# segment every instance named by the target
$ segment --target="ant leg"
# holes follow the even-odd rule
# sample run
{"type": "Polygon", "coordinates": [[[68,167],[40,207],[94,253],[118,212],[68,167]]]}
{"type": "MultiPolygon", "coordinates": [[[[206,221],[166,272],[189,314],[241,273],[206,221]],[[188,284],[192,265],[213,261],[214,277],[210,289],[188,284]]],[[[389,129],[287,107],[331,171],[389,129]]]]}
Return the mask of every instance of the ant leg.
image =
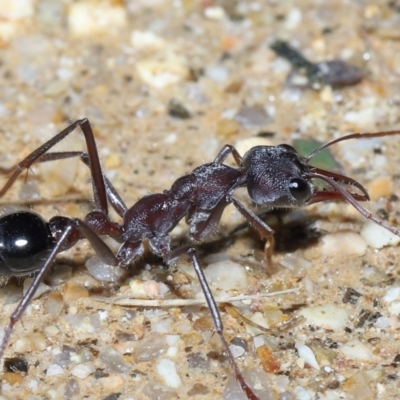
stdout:
{"type": "MultiPolygon", "coordinates": [[[[103,176],[107,198],[113,208],[118,214],[122,218],[127,210],[127,207],[122,199],[107,177],[104,174],[103,176]]],[[[40,157],[35,163],[39,163],[58,160],[62,159],[66,159],[76,157],[80,157],[81,161],[90,168],[90,164],[89,157],[88,153],[80,151],[71,151],[69,152],[55,152],[47,153],[40,157]]]]}
{"type": "Polygon", "coordinates": [[[234,204],[234,205],[240,213],[248,222],[253,228],[257,230],[262,240],[266,240],[265,248],[264,249],[267,263],[271,270],[273,270],[272,265],[272,258],[274,247],[275,242],[274,237],[274,231],[266,224],[256,215],[244,206],[237,200],[234,197],[228,196],[228,200],[234,204]]]}
{"type": "Polygon", "coordinates": [[[91,171],[94,197],[96,209],[101,210],[104,214],[108,215],[108,207],[107,198],[104,180],[93,132],[89,120],[85,118],[76,121],[63,130],[51,139],[46,142],[35,150],[13,168],[0,170],[4,173],[11,172],[11,176],[0,191],[0,197],[4,195],[24,170],[28,169],[49,150],[72,132],[79,126],[81,129],[84,135],[88,151],[89,165],[91,171]]]}
{"type": "Polygon", "coordinates": [[[215,163],[222,163],[227,158],[229,154],[232,154],[237,165],[240,167],[242,163],[242,158],[236,149],[231,145],[225,145],[220,151],[217,156],[214,160],[215,163]]]}
{"type": "Polygon", "coordinates": [[[119,261],[104,241],[87,225],[82,220],[76,219],[71,219],[58,239],[53,249],[43,265],[35,276],[33,281],[27,292],[10,317],[9,325],[5,328],[3,338],[0,347],[0,359],[3,359],[3,354],[15,325],[20,319],[33,297],[45,275],[53,264],[58,253],[62,251],[67,247],[71,235],[75,235],[77,229],[83,237],[87,238],[98,255],[107,264],[115,266],[119,264],[119,261]]]}
{"type": "Polygon", "coordinates": [[[201,241],[210,234],[215,231],[218,225],[224,210],[229,204],[225,197],[217,203],[211,211],[196,211],[192,216],[190,222],[190,228],[189,233],[191,238],[197,241],[201,241]]]}
{"type": "Polygon", "coordinates": [[[198,259],[196,248],[190,247],[187,252],[191,258],[192,263],[203,291],[207,304],[210,310],[214,325],[215,332],[219,335],[230,363],[235,375],[235,377],[244,393],[246,394],[249,400],[258,400],[257,396],[251,388],[247,384],[239,368],[229,347],[229,345],[224,336],[223,331],[224,330],[222,320],[216,303],[198,259]]]}

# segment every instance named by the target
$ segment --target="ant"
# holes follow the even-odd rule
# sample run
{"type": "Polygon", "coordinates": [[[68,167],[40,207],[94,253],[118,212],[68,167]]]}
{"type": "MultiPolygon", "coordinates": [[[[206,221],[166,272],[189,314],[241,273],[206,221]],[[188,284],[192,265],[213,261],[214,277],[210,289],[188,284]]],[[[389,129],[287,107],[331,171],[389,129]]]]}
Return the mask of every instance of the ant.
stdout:
{"type": "Polygon", "coordinates": [[[232,145],[224,145],[214,161],[200,166],[188,174],[178,178],[169,190],[144,196],[129,209],[110,182],[103,174],[93,133],[88,118],[76,121],[34,151],[13,168],[0,170],[12,174],[0,192],[0,197],[4,195],[23,171],[29,169],[32,164],[80,156],[81,161],[90,168],[93,186],[94,210],[88,213],[83,219],[55,216],[47,222],[39,215],[30,211],[16,211],[0,217],[0,275],[7,277],[36,274],[31,286],[11,316],[0,347],[0,358],[2,357],[14,327],[31,301],[40,283],[55,261],[57,254],[72,247],[81,239],[87,239],[101,260],[107,264],[115,266],[126,266],[134,264],[144,253],[144,240],[148,241],[150,251],[161,258],[168,266],[184,255],[189,256],[205,296],[213,321],[215,330],[222,342],[236,379],[249,400],[259,399],[253,390],[247,385],[225,338],[221,316],[201,267],[195,247],[191,245],[171,250],[169,234],[182,218],[186,218],[191,239],[200,242],[216,229],[224,210],[229,204],[233,204],[253,228],[257,230],[261,238],[271,243],[266,249],[267,257],[271,257],[271,252],[274,232],[256,215],[233,196],[236,189],[245,186],[253,203],[274,208],[287,208],[300,207],[327,200],[346,200],[363,215],[398,236],[400,231],[373,216],[358,202],[369,200],[368,192],[360,183],[346,176],[310,166],[309,162],[317,153],[333,144],[346,140],[397,135],[400,131],[351,134],[331,141],[321,146],[305,157],[300,156],[292,146],[285,144],[274,146],[257,146],[252,148],[242,157],[232,145]],[[62,152],[48,152],[52,147],[74,131],[79,126],[86,140],[87,153],[78,151],[62,152]],[[113,253],[100,236],[109,236],[121,244],[117,254],[113,253]],[[109,204],[123,220],[121,224],[110,221],[108,214],[109,204]],[[312,179],[321,179],[330,185],[330,189],[319,190],[313,183],[312,179]],[[227,166],[223,163],[231,154],[238,167],[227,166]],[[357,188],[360,193],[351,193],[342,184],[357,188]]]}

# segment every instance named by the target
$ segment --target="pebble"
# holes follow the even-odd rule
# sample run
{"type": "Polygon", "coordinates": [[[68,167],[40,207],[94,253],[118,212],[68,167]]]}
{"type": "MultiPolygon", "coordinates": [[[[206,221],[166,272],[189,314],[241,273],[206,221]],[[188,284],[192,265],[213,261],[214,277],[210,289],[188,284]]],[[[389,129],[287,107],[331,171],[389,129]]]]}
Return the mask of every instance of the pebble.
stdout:
{"type": "Polygon", "coordinates": [[[387,290],[386,294],[383,296],[383,300],[386,302],[391,302],[395,300],[399,297],[400,293],[400,288],[398,285],[397,287],[393,287],[387,290]]]}
{"type": "Polygon", "coordinates": [[[166,46],[166,41],[161,37],[157,35],[151,31],[146,31],[134,30],[131,34],[131,44],[136,48],[140,50],[150,50],[155,51],[160,50],[166,46]]]}
{"type": "Polygon", "coordinates": [[[160,56],[157,58],[152,58],[139,61],[136,64],[136,70],[141,80],[147,85],[156,89],[162,89],[180,82],[189,76],[189,72],[182,58],[173,52],[169,52],[165,57],[160,56]]]}
{"type": "Polygon", "coordinates": [[[368,191],[371,200],[377,200],[382,197],[386,197],[390,196],[393,192],[393,184],[390,178],[391,177],[379,177],[375,179],[368,185],[368,191]]]}
{"type": "Polygon", "coordinates": [[[373,360],[375,357],[371,349],[357,339],[354,339],[340,346],[339,345],[339,349],[348,359],[355,359],[369,361],[373,360]]]}
{"type": "Polygon", "coordinates": [[[122,3],[109,1],[99,2],[88,1],[79,1],[71,4],[68,9],[68,28],[71,34],[75,36],[80,37],[102,33],[110,33],[110,30],[126,26],[127,22],[127,15],[126,10],[122,3]]]}
{"type": "Polygon", "coordinates": [[[49,376],[53,376],[60,375],[64,373],[64,369],[60,366],[57,364],[52,364],[47,368],[46,375],[49,376]]]}
{"type": "Polygon", "coordinates": [[[311,349],[311,348],[301,342],[296,342],[295,347],[297,349],[299,357],[303,359],[304,359],[305,363],[318,370],[320,369],[320,367],[317,361],[314,353],[311,349]]]}
{"type": "Polygon", "coordinates": [[[91,275],[97,280],[103,282],[115,282],[119,281],[124,271],[121,267],[118,267],[106,264],[96,256],[93,256],[86,261],[85,266],[91,275]]]}
{"type": "Polygon", "coordinates": [[[163,379],[167,386],[171,387],[176,388],[180,386],[182,382],[177,372],[175,362],[169,359],[164,358],[157,361],[157,371],[161,378],[163,379]]]}
{"type": "Polygon", "coordinates": [[[72,301],[77,300],[81,298],[89,297],[89,291],[84,287],[74,282],[70,281],[65,284],[64,289],[64,295],[63,297],[65,301],[72,301]]]}
{"type": "Polygon", "coordinates": [[[98,380],[101,386],[108,391],[114,391],[118,389],[123,387],[125,383],[124,378],[119,375],[109,375],[111,376],[107,376],[99,378],[98,380]]]}
{"type": "Polygon", "coordinates": [[[349,230],[344,230],[326,235],[321,239],[322,244],[321,249],[322,254],[326,256],[361,256],[365,254],[367,247],[367,243],[364,238],[357,233],[349,230]]]}
{"type": "Polygon", "coordinates": [[[71,374],[72,375],[80,379],[85,379],[95,371],[95,366],[91,363],[86,363],[84,364],[79,364],[72,368],[70,372],[71,374]]]}
{"type": "Polygon", "coordinates": [[[298,313],[307,319],[307,323],[312,325],[326,328],[330,329],[335,330],[343,329],[347,324],[349,320],[349,314],[347,310],[341,307],[337,306],[333,304],[326,304],[326,305],[307,307],[302,310],[298,313]]]}
{"type": "Polygon", "coordinates": [[[247,280],[247,275],[245,270],[243,266],[230,260],[213,263],[208,265],[207,269],[204,271],[208,282],[211,285],[225,291],[232,290],[237,290],[241,292],[246,290],[248,285],[247,280]]]}
{"type": "Polygon", "coordinates": [[[372,221],[366,221],[363,226],[361,230],[360,234],[365,241],[371,248],[380,249],[386,246],[397,246],[400,242],[400,237],[392,233],[386,229],[372,221]]]}

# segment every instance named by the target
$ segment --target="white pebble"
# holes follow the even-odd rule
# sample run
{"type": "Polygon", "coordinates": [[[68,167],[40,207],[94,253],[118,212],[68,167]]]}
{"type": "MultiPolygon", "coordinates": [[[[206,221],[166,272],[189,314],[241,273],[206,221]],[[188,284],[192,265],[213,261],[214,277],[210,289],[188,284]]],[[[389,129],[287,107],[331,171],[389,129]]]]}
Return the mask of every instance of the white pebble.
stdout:
{"type": "Polygon", "coordinates": [[[206,278],[209,284],[222,290],[235,290],[242,291],[247,289],[247,275],[244,267],[239,264],[229,260],[209,264],[205,271],[206,278]]]}
{"type": "Polygon", "coordinates": [[[120,278],[124,272],[122,268],[106,264],[96,256],[93,256],[86,261],[85,265],[90,274],[97,280],[103,282],[117,282],[120,278]]]}
{"type": "Polygon", "coordinates": [[[180,386],[182,382],[176,370],[176,365],[172,360],[163,358],[157,361],[157,371],[158,373],[165,382],[167,386],[171,387],[176,388],[180,386]]]}
{"type": "Polygon", "coordinates": [[[400,313],[400,302],[398,301],[394,301],[389,304],[388,309],[390,315],[399,315],[400,313]]]}
{"type": "Polygon", "coordinates": [[[389,289],[388,289],[386,293],[383,297],[383,300],[387,302],[391,302],[395,300],[399,297],[400,293],[400,287],[394,287],[389,289]]]}
{"type": "Polygon", "coordinates": [[[313,398],[304,387],[298,386],[297,386],[294,391],[296,396],[296,399],[299,400],[310,400],[313,398]]]}
{"type": "Polygon", "coordinates": [[[47,369],[46,375],[49,376],[54,376],[63,374],[64,370],[60,365],[56,364],[51,364],[47,369]]]}
{"type": "Polygon", "coordinates": [[[234,358],[237,358],[241,356],[245,353],[245,349],[243,347],[231,344],[230,343],[229,347],[231,351],[234,358]]]}
{"type": "Polygon", "coordinates": [[[168,348],[166,355],[169,357],[176,357],[178,353],[178,347],[174,346],[172,346],[168,348]]]}
{"type": "Polygon", "coordinates": [[[350,359],[366,360],[371,360],[375,358],[373,353],[370,348],[369,348],[361,342],[356,339],[348,342],[340,346],[339,349],[346,357],[350,359]]]}
{"type": "Polygon", "coordinates": [[[163,48],[166,44],[165,40],[151,31],[146,31],[134,30],[131,34],[131,42],[134,47],[138,49],[146,49],[159,50],[163,48]]]}
{"type": "Polygon", "coordinates": [[[204,9],[204,16],[209,19],[216,20],[222,20],[225,16],[225,12],[223,8],[219,6],[211,6],[204,9]]]}
{"type": "Polygon", "coordinates": [[[36,380],[33,380],[29,381],[28,387],[33,390],[36,390],[38,387],[38,381],[36,380]]]}
{"type": "Polygon", "coordinates": [[[95,34],[99,32],[109,33],[112,28],[124,27],[127,23],[127,14],[125,8],[121,5],[117,5],[107,4],[107,2],[101,2],[81,1],[70,4],[68,11],[68,27],[70,32],[74,35],[79,36],[83,36],[95,34]]]}
{"type": "Polygon", "coordinates": [[[389,323],[389,318],[384,316],[378,318],[375,323],[376,327],[380,329],[386,329],[388,327],[389,323]]]}
{"type": "Polygon", "coordinates": [[[341,307],[339,307],[333,304],[325,304],[327,305],[308,307],[303,309],[298,313],[306,318],[308,324],[335,330],[343,329],[348,322],[349,318],[349,314],[347,310],[341,307]]]}
{"type": "Polygon", "coordinates": [[[324,256],[349,256],[347,255],[361,256],[365,254],[367,248],[367,244],[365,240],[357,233],[352,231],[345,230],[329,234],[323,237],[322,242],[321,250],[324,256]]]}
{"type": "Polygon", "coordinates": [[[85,363],[87,364],[81,364],[77,365],[71,370],[71,374],[76,377],[80,379],[85,379],[95,371],[95,367],[90,363],[85,363]]]}
{"type": "Polygon", "coordinates": [[[300,23],[302,19],[302,12],[299,8],[293,7],[292,7],[287,15],[285,23],[285,27],[288,29],[296,29],[300,23]]]}
{"type": "Polygon", "coordinates": [[[400,242],[400,237],[390,232],[386,229],[378,225],[372,221],[366,221],[363,226],[360,233],[369,246],[376,249],[379,249],[385,246],[397,246],[400,242]]]}
{"type": "Polygon", "coordinates": [[[320,368],[315,356],[313,352],[310,347],[309,347],[303,343],[299,342],[296,342],[295,347],[297,349],[299,357],[303,359],[309,365],[314,368],[319,370],[320,368]]]}
{"type": "Polygon", "coordinates": [[[166,338],[167,343],[169,346],[173,346],[177,345],[180,340],[180,335],[167,335],[166,338]]]}
{"type": "Polygon", "coordinates": [[[207,68],[206,67],[205,74],[206,76],[216,82],[223,82],[227,80],[229,76],[229,72],[227,68],[222,66],[211,66],[207,68]]]}

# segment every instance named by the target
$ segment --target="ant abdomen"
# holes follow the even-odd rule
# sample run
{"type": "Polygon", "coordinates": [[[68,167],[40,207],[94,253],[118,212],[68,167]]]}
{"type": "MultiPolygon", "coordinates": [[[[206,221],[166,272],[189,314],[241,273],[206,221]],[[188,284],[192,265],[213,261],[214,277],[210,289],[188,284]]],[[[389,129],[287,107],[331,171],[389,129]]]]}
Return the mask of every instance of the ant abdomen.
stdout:
{"type": "Polygon", "coordinates": [[[43,218],[39,215],[29,211],[19,211],[11,213],[0,218],[0,275],[5,276],[25,276],[37,271],[48,257],[54,246],[53,238],[49,226],[43,218]]]}

